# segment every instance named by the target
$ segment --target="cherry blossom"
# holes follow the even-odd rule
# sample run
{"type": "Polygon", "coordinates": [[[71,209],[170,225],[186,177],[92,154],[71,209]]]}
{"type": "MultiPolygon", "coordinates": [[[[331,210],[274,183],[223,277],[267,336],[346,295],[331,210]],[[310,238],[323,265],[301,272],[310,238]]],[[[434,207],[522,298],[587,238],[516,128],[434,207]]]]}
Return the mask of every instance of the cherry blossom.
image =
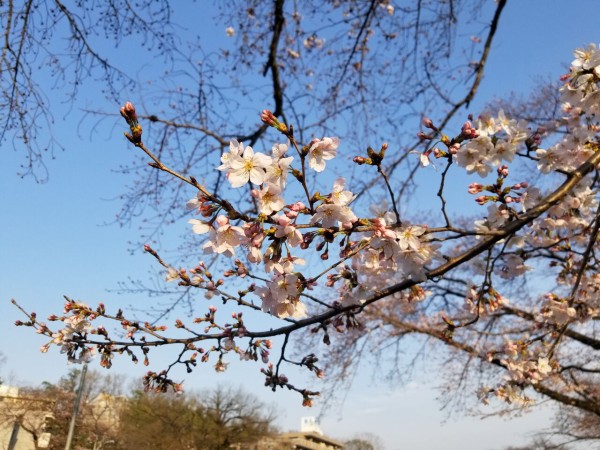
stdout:
{"type": "Polygon", "coordinates": [[[249,181],[254,184],[259,185],[263,183],[266,175],[265,170],[271,163],[271,158],[259,152],[255,153],[253,149],[248,146],[243,151],[242,156],[230,156],[227,160],[227,162],[222,165],[220,170],[227,170],[228,176],[231,186],[235,188],[243,186],[249,181]]]}
{"type": "Polygon", "coordinates": [[[341,223],[351,223],[357,220],[357,218],[348,206],[333,204],[322,204],[317,209],[315,214],[311,219],[309,223],[313,225],[320,222],[324,228],[339,227],[341,223]]]}
{"type": "Polygon", "coordinates": [[[336,155],[339,143],[339,139],[336,137],[325,137],[322,139],[315,139],[310,143],[308,159],[309,161],[309,167],[318,172],[322,172],[325,168],[326,164],[325,161],[333,159],[336,155]]]}
{"type": "Polygon", "coordinates": [[[284,207],[285,201],[281,195],[282,191],[281,187],[273,183],[265,182],[262,189],[254,189],[251,194],[256,198],[259,204],[259,208],[261,213],[267,216],[279,211],[284,207]]]}

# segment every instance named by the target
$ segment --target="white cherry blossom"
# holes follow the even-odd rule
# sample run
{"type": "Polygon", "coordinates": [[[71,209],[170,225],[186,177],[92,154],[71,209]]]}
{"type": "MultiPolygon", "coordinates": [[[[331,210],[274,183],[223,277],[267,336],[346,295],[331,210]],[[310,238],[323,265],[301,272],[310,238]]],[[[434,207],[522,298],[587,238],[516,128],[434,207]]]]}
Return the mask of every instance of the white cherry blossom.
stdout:
{"type": "Polygon", "coordinates": [[[333,159],[336,155],[339,143],[339,139],[336,137],[325,137],[322,139],[315,139],[311,142],[308,155],[309,167],[318,172],[322,172],[325,168],[326,164],[325,161],[333,159]]]}
{"type": "Polygon", "coordinates": [[[271,163],[271,158],[259,152],[255,153],[251,147],[246,147],[241,157],[234,158],[229,162],[230,170],[228,174],[228,178],[233,188],[243,186],[249,181],[254,184],[259,185],[263,183],[265,179],[265,170],[271,163]]]}

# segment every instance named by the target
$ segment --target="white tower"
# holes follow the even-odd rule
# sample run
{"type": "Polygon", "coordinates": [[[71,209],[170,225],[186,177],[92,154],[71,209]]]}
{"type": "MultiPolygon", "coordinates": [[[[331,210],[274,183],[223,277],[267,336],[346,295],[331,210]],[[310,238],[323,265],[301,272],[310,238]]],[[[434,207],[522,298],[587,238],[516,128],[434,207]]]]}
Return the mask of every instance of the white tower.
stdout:
{"type": "Polygon", "coordinates": [[[312,417],[302,417],[301,420],[301,432],[314,432],[320,435],[324,435],[320,427],[316,418],[311,416],[312,417]]]}

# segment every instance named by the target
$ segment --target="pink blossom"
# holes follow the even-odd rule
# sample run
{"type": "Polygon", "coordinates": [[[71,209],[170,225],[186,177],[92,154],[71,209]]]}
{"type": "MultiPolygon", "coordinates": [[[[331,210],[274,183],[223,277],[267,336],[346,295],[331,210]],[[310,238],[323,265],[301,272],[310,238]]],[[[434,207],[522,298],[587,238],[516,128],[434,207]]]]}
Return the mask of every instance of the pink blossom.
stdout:
{"type": "Polygon", "coordinates": [[[336,137],[325,137],[322,139],[314,139],[310,145],[308,158],[309,162],[309,167],[318,172],[322,172],[325,168],[326,164],[325,161],[333,159],[336,155],[339,143],[339,139],[336,137]]]}

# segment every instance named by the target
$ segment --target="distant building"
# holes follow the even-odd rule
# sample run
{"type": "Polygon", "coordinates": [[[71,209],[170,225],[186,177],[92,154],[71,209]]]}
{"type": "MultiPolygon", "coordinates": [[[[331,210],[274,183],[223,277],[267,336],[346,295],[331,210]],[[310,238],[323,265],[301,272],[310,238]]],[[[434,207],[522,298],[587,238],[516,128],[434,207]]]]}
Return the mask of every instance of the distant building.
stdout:
{"type": "MultiPolygon", "coordinates": [[[[40,395],[34,396],[20,393],[19,388],[0,385],[0,450],[33,450],[47,448],[53,436],[47,432],[46,425],[54,419],[53,413],[56,399],[45,397],[40,395]]],[[[100,394],[83,405],[85,412],[83,419],[86,427],[94,446],[100,448],[102,444],[112,441],[106,430],[116,430],[119,425],[119,417],[126,399],[105,394],[100,394]]]]}
{"type": "Polygon", "coordinates": [[[266,438],[255,444],[237,444],[232,446],[232,449],[239,450],[343,450],[343,443],[328,437],[324,436],[322,431],[315,417],[303,417],[301,420],[301,432],[290,432],[277,435],[270,438],[266,438]]]}
{"type": "Polygon", "coordinates": [[[312,432],[322,435],[323,433],[317,420],[313,415],[309,417],[301,417],[301,426],[300,431],[309,433],[312,432]]]}
{"type": "Polygon", "coordinates": [[[285,449],[306,450],[342,450],[344,445],[340,442],[315,432],[292,432],[288,433],[284,433],[276,438],[283,444],[285,449]]]}
{"type": "Polygon", "coordinates": [[[38,398],[19,395],[19,387],[0,385],[0,448],[11,450],[31,450],[48,447],[50,438],[49,434],[44,431],[45,424],[52,408],[52,401],[38,398]]]}

